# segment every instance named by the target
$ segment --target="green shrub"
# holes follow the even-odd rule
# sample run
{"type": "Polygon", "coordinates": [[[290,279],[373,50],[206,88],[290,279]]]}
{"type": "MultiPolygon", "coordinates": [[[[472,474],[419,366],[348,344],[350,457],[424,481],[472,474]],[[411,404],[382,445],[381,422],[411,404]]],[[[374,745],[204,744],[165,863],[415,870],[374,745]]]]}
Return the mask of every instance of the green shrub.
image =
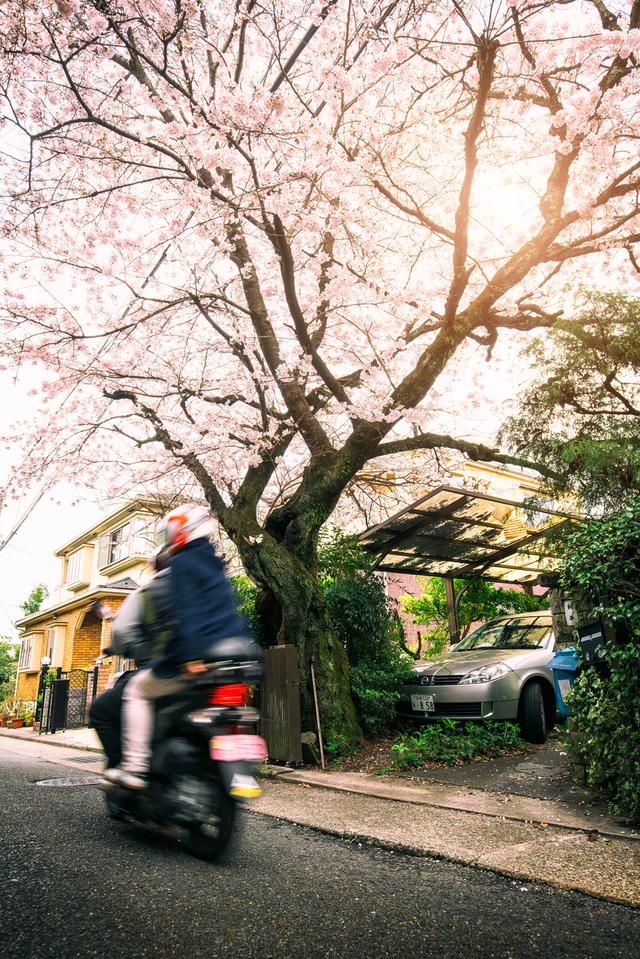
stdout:
{"type": "Polygon", "coordinates": [[[591,616],[601,615],[624,636],[640,638],[640,536],[640,495],[629,495],[621,508],[613,514],[602,519],[592,519],[576,525],[560,543],[562,562],[562,583],[568,594],[577,589],[591,602],[591,616]]]}
{"type": "Polygon", "coordinates": [[[4,643],[4,637],[0,637],[0,702],[13,695],[15,688],[15,684],[18,661],[14,654],[13,646],[8,641],[4,643]]]}
{"type": "Polygon", "coordinates": [[[230,583],[235,597],[237,608],[249,627],[252,635],[257,642],[264,646],[261,626],[256,610],[256,602],[259,590],[253,581],[245,576],[239,575],[230,578],[230,583]]]}
{"type": "Polygon", "coordinates": [[[346,649],[350,666],[350,685],[361,723],[367,731],[380,731],[392,725],[396,718],[396,704],[400,698],[399,685],[410,673],[411,661],[401,647],[404,639],[402,623],[390,607],[382,578],[373,571],[370,558],[364,553],[355,538],[334,528],[323,535],[319,551],[319,570],[330,617],[337,636],[346,649]]]}
{"type": "Polygon", "coordinates": [[[623,648],[609,648],[608,659],[611,671],[610,676],[601,676],[593,669],[587,669],[578,675],[570,695],[577,749],[585,764],[587,783],[590,787],[609,795],[611,812],[640,821],[640,652],[636,644],[630,644],[623,648]]]}
{"type": "Polygon", "coordinates": [[[324,750],[327,756],[333,760],[338,761],[343,757],[350,755],[355,751],[356,747],[344,737],[339,736],[327,740],[324,744],[324,750]]]}
{"type": "Polygon", "coordinates": [[[464,723],[446,718],[436,720],[414,733],[405,733],[391,747],[396,768],[418,767],[429,761],[436,761],[454,765],[457,761],[482,757],[488,758],[502,755],[509,750],[529,748],[521,738],[518,726],[512,723],[490,723],[476,724],[468,722],[464,723]]]}
{"type": "Polygon", "coordinates": [[[608,649],[609,676],[601,676],[591,668],[578,675],[571,696],[572,715],[577,739],[576,746],[585,763],[587,781],[590,786],[609,795],[612,812],[640,820],[640,589],[640,495],[628,494],[618,509],[609,515],[577,524],[560,543],[562,585],[567,593],[575,595],[583,622],[601,616],[615,631],[615,639],[608,649]]]}
{"type": "Polygon", "coordinates": [[[374,574],[361,574],[325,585],[325,594],[331,619],[337,635],[345,647],[349,659],[351,689],[363,728],[373,731],[379,731],[394,723],[396,716],[396,703],[400,698],[399,685],[410,673],[411,662],[401,648],[397,623],[391,613],[382,580],[374,574]]]}

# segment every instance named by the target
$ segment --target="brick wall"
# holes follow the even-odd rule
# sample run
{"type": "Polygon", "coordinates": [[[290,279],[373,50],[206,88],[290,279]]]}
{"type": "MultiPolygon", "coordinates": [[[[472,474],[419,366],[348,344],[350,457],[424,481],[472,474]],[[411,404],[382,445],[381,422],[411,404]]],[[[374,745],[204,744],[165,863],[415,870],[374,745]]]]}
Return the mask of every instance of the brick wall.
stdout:
{"type": "Polygon", "coordinates": [[[400,596],[409,595],[418,598],[421,594],[421,589],[416,576],[408,574],[402,574],[386,573],[387,594],[391,602],[392,608],[396,608],[403,622],[407,643],[410,648],[417,648],[418,642],[418,633],[424,634],[426,628],[423,624],[417,626],[413,623],[412,618],[409,614],[403,613],[399,602],[400,596]]]}
{"type": "MultiPolygon", "coordinates": [[[[101,654],[102,649],[108,645],[111,632],[110,623],[87,617],[88,609],[79,610],[73,620],[68,624],[63,665],[63,671],[78,668],[93,668],[96,660],[101,654]]],[[[108,675],[115,670],[115,656],[111,662],[107,661],[100,669],[99,689],[106,685],[108,675]]],[[[119,598],[110,598],[108,604],[114,614],[118,611],[124,600],[119,598]]]]}
{"type": "Polygon", "coordinates": [[[74,631],[73,644],[70,669],[85,669],[92,668],[95,664],[95,660],[100,656],[101,648],[102,625],[100,621],[92,622],[81,626],[74,631]]]}
{"type": "Polygon", "coordinates": [[[105,691],[107,687],[109,678],[114,671],[115,657],[113,662],[108,661],[98,667],[98,672],[97,695],[98,695],[105,691]]]}
{"type": "Polygon", "coordinates": [[[20,672],[18,679],[17,690],[16,695],[16,699],[31,701],[36,700],[39,681],[39,672],[31,673],[20,672]]]}

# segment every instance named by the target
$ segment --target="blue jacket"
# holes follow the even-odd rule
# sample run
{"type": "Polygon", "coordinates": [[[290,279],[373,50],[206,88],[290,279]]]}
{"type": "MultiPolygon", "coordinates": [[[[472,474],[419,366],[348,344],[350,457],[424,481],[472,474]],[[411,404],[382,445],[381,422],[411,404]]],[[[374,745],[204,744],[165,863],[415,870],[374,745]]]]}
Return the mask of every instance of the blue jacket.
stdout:
{"type": "Polygon", "coordinates": [[[242,618],[237,612],[233,594],[225,573],[223,563],[207,539],[199,538],[187,544],[170,559],[170,570],[172,609],[175,627],[174,634],[168,645],[164,656],[152,663],[153,672],[158,676],[164,678],[175,676],[185,662],[202,659],[206,651],[218,641],[230,637],[247,635],[247,628],[242,618]]]}

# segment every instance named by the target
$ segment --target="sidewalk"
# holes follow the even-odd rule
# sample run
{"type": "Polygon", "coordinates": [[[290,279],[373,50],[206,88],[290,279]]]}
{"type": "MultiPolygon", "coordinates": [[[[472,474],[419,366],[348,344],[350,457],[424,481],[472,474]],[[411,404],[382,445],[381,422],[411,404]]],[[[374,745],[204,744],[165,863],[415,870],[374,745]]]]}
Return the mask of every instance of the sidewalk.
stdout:
{"type": "Polygon", "coordinates": [[[60,746],[97,752],[102,754],[103,750],[100,742],[94,730],[85,727],[57,732],[53,734],[45,734],[41,735],[30,727],[25,727],[15,730],[10,730],[0,726],[0,736],[8,736],[18,740],[35,742],[44,745],[60,746]]]}
{"type": "MultiPolygon", "coordinates": [[[[282,767],[264,766],[264,795],[249,805],[250,811],[306,826],[332,835],[423,856],[442,858],[508,875],[521,882],[541,881],[560,888],[576,890],[610,900],[640,907],[640,832],[605,815],[590,816],[563,803],[454,787],[440,783],[407,784],[394,778],[313,770],[292,770],[282,767]]],[[[60,764],[78,769],[73,751],[100,752],[93,730],[74,730],[41,737],[29,730],[0,730],[0,749],[10,736],[12,748],[24,743],[25,751],[42,753],[50,745],[60,746],[60,764]]],[[[102,766],[98,755],[94,762],[83,766],[83,772],[95,774],[102,766]]]]}

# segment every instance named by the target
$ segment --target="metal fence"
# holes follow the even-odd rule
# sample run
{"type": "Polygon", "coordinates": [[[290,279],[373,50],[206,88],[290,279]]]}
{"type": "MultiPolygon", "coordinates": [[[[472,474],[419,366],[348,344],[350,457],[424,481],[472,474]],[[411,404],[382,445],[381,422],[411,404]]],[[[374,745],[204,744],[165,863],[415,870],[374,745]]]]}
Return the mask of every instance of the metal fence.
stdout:
{"type": "Polygon", "coordinates": [[[69,728],[77,728],[87,725],[90,706],[97,692],[98,667],[88,670],[77,669],[66,672],[59,671],[58,676],[53,682],[44,685],[40,724],[40,733],[52,733],[69,728]]]}

